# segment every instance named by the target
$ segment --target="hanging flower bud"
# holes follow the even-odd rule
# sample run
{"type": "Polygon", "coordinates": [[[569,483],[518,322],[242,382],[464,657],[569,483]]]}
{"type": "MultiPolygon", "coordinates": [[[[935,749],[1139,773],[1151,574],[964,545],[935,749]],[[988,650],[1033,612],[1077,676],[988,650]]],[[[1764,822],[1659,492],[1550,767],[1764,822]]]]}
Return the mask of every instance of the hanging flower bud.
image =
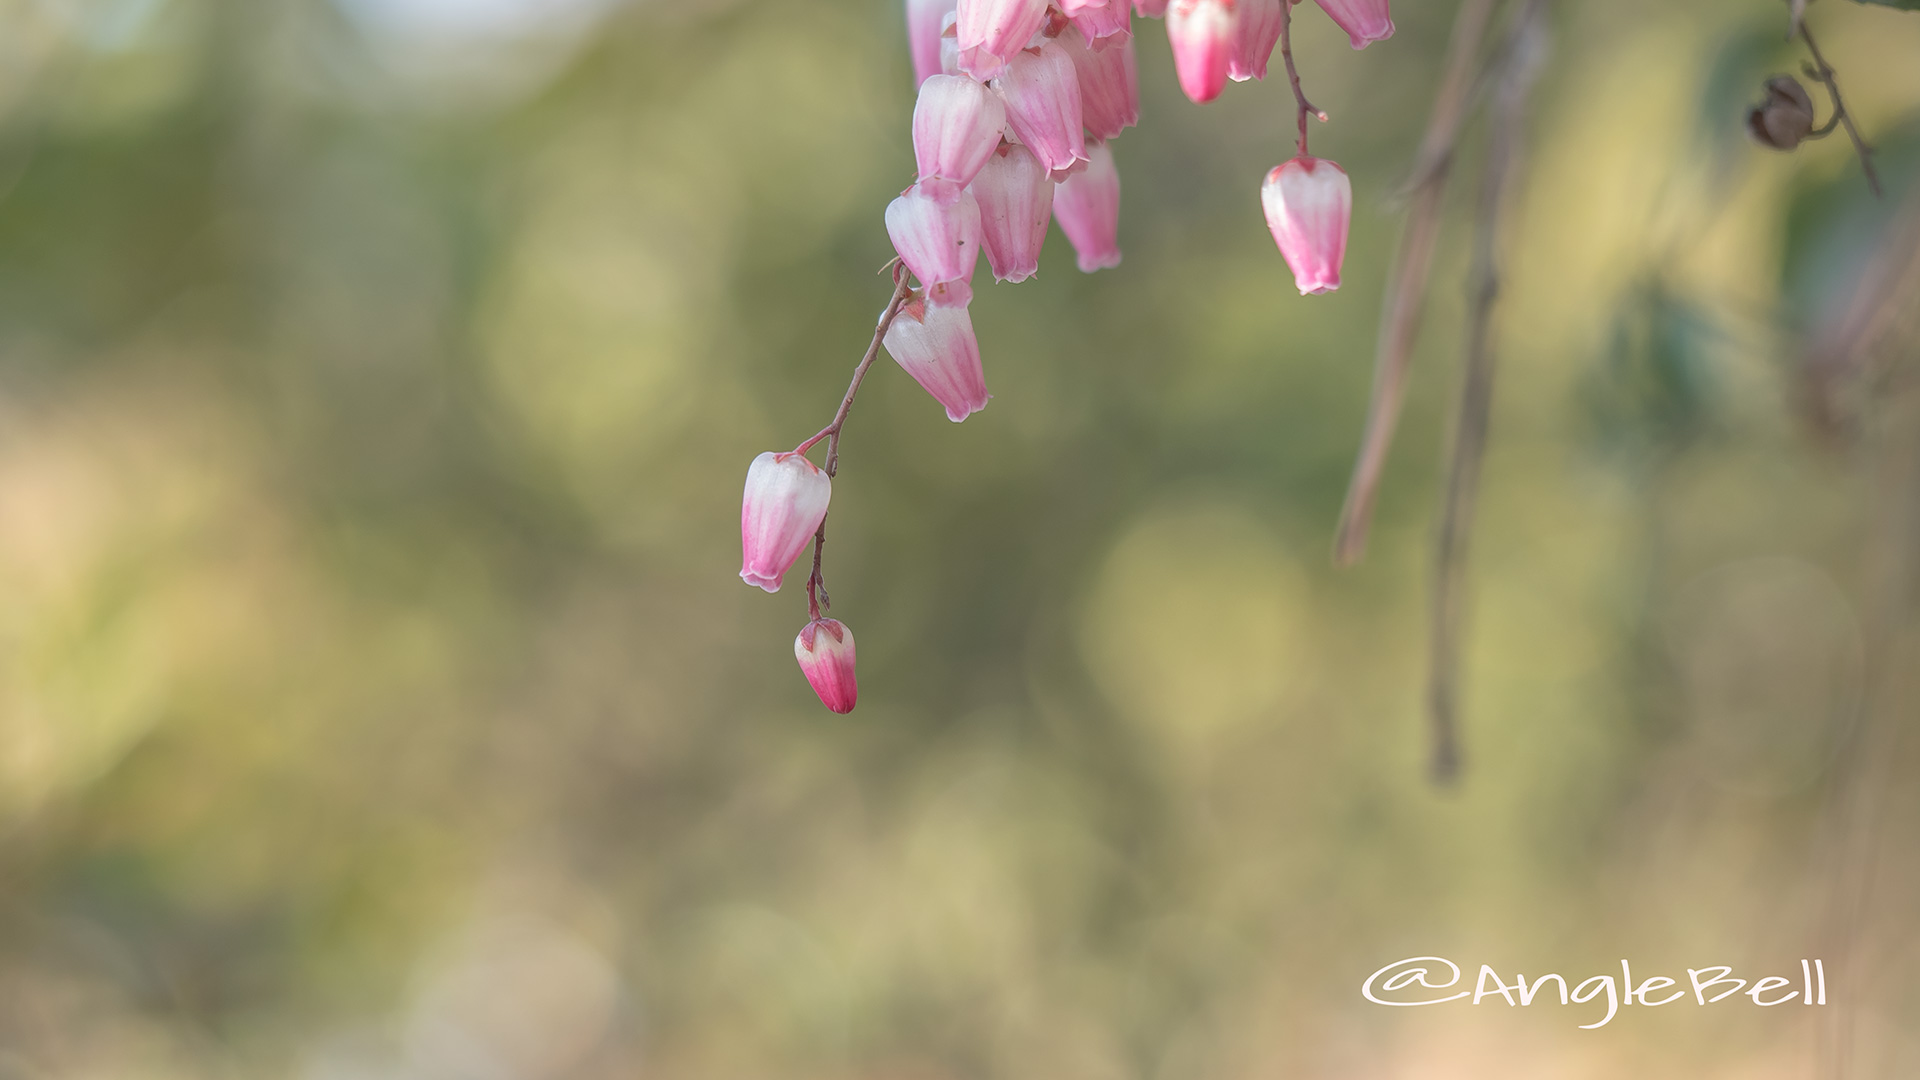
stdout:
{"type": "Polygon", "coordinates": [[[989,399],[975,334],[967,307],[929,304],[917,294],[903,304],[883,339],[889,355],[945,408],[948,418],[957,424],[984,407],[989,399]]]}
{"type": "Polygon", "coordinates": [[[1106,39],[1105,47],[1090,48],[1072,35],[1063,35],[1058,41],[1074,65],[1082,103],[1083,124],[1088,135],[1096,139],[1110,139],[1139,120],[1139,97],[1136,52],[1131,37],[1106,39]]]}
{"type": "Polygon", "coordinates": [[[1297,286],[1302,295],[1325,293],[1338,288],[1350,221],[1352,200],[1350,180],[1343,170],[1330,160],[1298,156],[1271,170],[1261,189],[1262,208],[1274,240],[1295,277],[1297,286]]]}
{"type": "Polygon", "coordinates": [[[1162,18],[1166,13],[1168,6],[1169,0],[1133,0],[1134,11],[1138,16],[1146,18],[1162,18]]]}
{"type": "Polygon", "coordinates": [[[1803,86],[1791,76],[1776,76],[1765,83],[1766,98],[1749,111],[1747,122],[1749,134],[1757,142],[1777,150],[1790,151],[1810,135],[1814,126],[1814,106],[1803,86]]]}
{"type": "Polygon", "coordinates": [[[1077,14],[1069,12],[1070,20],[1090,48],[1100,50],[1117,41],[1131,36],[1131,8],[1125,0],[1111,0],[1107,5],[1083,9],[1077,14]]]}
{"type": "Polygon", "coordinates": [[[1045,22],[1048,0],[957,0],[957,35],[961,70],[981,81],[995,77],[1014,54],[1024,47],[1045,22]]]}
{"type": "Polygon", "coordinates": [[[913,117],[912,134],[920,187],[936,198],[951,199],[972,180],[1000,142],[1002,129],[1006,126],[1005,104],[983,84],[962,76],[940,75],[930,76],[921,86],[913,117]]]}
{"type": "Polygon", "coordinates": [[[1316,0],[1320,7],[1349,35],[1352,48],[1361,50],[1369,43],[1391,37],[1395,29],[1389,10],[1389,0],[1316,0]]]}
{"type": "Polygon", "coordinates": [[[1017,283],[1036,273],[1053,203],[1055,186],[1049,178],[1048,171],[1023,145],[1003,143],[979,174],[970,188],[980,208],[982,227],[982,245],[996,280],[1017,283]]]}
{"type": "Polygon", "coordinates": [[[1073,62],[1059,43],[1048,39],[1036,49],[1020,50],[1009,59],[1005,72],[993,83],[1006,102],[1008,124],[1017,139],[1051,170],[1064,170],[1087,158],[1084,142],[1082,106],[1076,72],[1073,62]]]}
{"type": "Polygon", "coordinates": [[[795,656],[804,675],[823,704],[833,712],[843,714],[851,712],[857,703],[858,689],[855,674],[855,644],[851,632],[839,620],[820,617],[809,622],[795,639],[795,656]]]}
{"type": "Polygon", "coordinates": [[[1173,0],[1166,10],[1166,24],[1181,88],[1194,103],[1208,103],[1220,94],[1228,78],[1229,61],[1235,31],[1234,0],[1173,0]]]}
{"type": "Polygon", "coordinates": [[[740,577],[748,583],[771,593],[779,591],[783,577],[816,532],[827,513],[832,484],[826,473],[801,454],[766,452],[755,457],[747,474],[741,514],[743,561],[740,577]]]}
{"type": "Polygon", "coordinates": [[[1289,0],[1238,0],[1235,34],[1229,60],[1229,77],[1233,80],[1264,79],[1271,56],[1278,41],[1285,13],[1282,5],[1289,0]]]}
{"type": "Polygon", "coordinates": [[[930,76],[941,73],[941,35],[944,17],[956,10],[956,0],[905,0],[906,20],[910,53],[915,73],[916,86],[924,83],[930,76]]]}
{"type": "Polygon", "coordinates": [[[970,280],[977,260],[980,234],[980,211],[973,197],[964,190],[944,201],[917,184],[889,205],[884,220],[896,251],[921,284],[936,285],[945,282],[970,280]]]}
{"type": "Polygon", "coordinates": [[[1120,192],[1119,179],[1109,145],[1103,142],[1092,146],[1088,168],[1060,182],[1054,196],[1054,215],[1076,252],[1078,269],[1087,273],[1119,265],[1121,258],[1117,237],[1120,192]]]}

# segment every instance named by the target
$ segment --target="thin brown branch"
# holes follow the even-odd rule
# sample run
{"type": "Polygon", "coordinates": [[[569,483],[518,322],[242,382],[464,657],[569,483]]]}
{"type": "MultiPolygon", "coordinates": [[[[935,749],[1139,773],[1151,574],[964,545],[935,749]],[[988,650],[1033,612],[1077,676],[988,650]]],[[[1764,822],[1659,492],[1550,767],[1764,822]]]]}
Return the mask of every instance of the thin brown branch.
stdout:
{"type": "MultiPolygon", "coordinates": [[[[881,272],[891,272],[894,289],[887,305],[880,317],[870,343],[856,369],[841,403],[829,424],[797,447],[795,452],[804,454],[824,438],[829,441],[824,469],[830,479],[837,475],[839,440],[859,389],[877,357],[888,329],[911,294],[905,266],[899,259],[894,259],[881,272]]],[[[814,538],[813,565],[806,587],[810,618],[819,619],[822,605],[830,607],[821,570],[826,520],[824,516],[814,538]]]]}
{"type": "Polygon", "coordinates": [[[1280,45],[1283,60],[1297,108],[1298,137],[1297,148],[1299,155],[1308,156],[1307,119],[1311,116],[1324,123],[1328,120],[1327,114],[1313,105],[1305,96],[1291,50],[1291,0],[1283,0],[1280,45]]]}
{"type": "Polygon", "coordinates": [[[1396,268],[1384,301],[1382,322],[1376,348],[1374,381],[1363,438],[1341,514],[1333,557],[1337,565],[1353,565],[1363,557],[1382,472],[1401,414],[1409,362],[1426,295],[1443,196],[1457,137],[1467,109],[1480,47],[1496,0],[1462,0],[1454,21],[1446,65],[1413,170],[1412,197],[1396,268]]]}
{"type": "Polygon", "coordinates": [[[1469,304],[1464,373],[1437,534],[1428,703],[1432,728],[1431,771],[1437,783],[1450,783],[1460,769],[1458,709],[1460,655],[1464,617],[1464,576],[1493,396],[1496,359],[1491,340],[1491,319],[1499,291],[1498,243],[1508,188],[1520,151],[1526,108],[1545,48],[1544,0],[1527,0],[1515,20],[1503,58],[1493,107],[1491,135],[1482,180],[1469,280],[1469,304]]]}
{"type": "Polygon", "coordinates": [[[1837,81],[1836,73],[1826,60],[1804,22],[1796,16],[1795,25],[1798,35],[1806,44],[1814,63],[1805,67],[1806,74],[1820,82],[1826,87],[1830,98],[1833,114],[1821,135],[1831,131],[1834,122],[1838,122],[1848,135],[1854,147],[1870,190],[1876,198],[1881,196],[1882,188],[1872,160],[1873,148],[1864,140],[1845,105],[1837,81]]]}

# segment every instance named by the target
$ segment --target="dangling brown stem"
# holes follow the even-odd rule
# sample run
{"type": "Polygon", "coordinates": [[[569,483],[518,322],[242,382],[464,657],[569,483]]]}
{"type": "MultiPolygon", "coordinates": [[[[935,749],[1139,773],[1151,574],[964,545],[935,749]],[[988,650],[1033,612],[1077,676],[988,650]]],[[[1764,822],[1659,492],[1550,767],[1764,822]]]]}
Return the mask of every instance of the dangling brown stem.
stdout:
{"type": "Polygon", "coordinates": [[[1362,442],[1342,510],[1334,547],[1335,564],[1353,566],[1364,554],[1378,487],[1401,413],[1410,358],[1425,299],[1438,227],[1441,202],[1453,157],[1453,147],[1468,104],[1478,53],[1495,0],[1463,0],[1455,18],[1446,66],[1409,183],[1412,196],[1396,268],[1387,293],[1376,351],[1374,381],[1362,442]]]}
{"type": "Polygon", "coordinates": [[[1308,156],[1307,120],[1310,115],[1325,123],[1328,119],[1327,114],[1310,103],[1304,94],[1291,49],[1290,34],[1292,0],[1282,0],[1282,20],[1280,40],[1280,49],[1292,91],[1297,104],[1298,135],[1297,148],[1299,155],[1308,156]]]}
{"type": "Polygon", "coordinates": [[[1469,311],[1464,374],[1437,536],[1433,592],[1429,703],[1433,737],[1431,771],[1436,783],[1450,783],[1460,769],[1457,708],[1461,643],[1463,634],[1465,568],[1492,403],[1495,363],[1490,331],[1491,317],[1499,289],[1498,240],[1506,192],[1519,152],[1525,109],[1544,47],[1540,22],[1545,0],[1528,0],[1515,20],[1502,62],[1481,189],[1469,287],[1469,311]]]}
{"type": "MultiPolygon", "coordinates": [[[[870,343],[831,422],[823,429],[797,446],[795,452],[804,454],[824,438],[829,442],[824,469],[830,479],[837,474],[838,450],[841,433],[861,384],[877,357],[887,331],[912,293],[904,263],[897,258],[883,268],[882,273],[891,272],[894,289],[891,297],[879,320],[870,343]]],[[[819,619],[823,606],[831,607],[821,573],[826,521],[824,517],[815,534],[812,569],[806,587],[810,619],[819,619]]]]}

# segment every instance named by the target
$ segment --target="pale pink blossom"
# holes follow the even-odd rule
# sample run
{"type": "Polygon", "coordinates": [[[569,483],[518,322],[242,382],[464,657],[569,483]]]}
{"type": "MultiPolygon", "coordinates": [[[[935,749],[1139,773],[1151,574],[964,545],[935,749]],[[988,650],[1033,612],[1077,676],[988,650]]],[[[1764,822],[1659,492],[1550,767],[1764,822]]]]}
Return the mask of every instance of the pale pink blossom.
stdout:
{"type": "Polygon", "coordinates": [[[764,452],[752,460],[746,480],[741,515],[743,562],[740,575],[746,582],[770,593],[779,591],[783,577],[816,532],[828,511],[832,484],[826,473],[798,452],[764,452]]]}
{"type": "Polygon", "coordinates": [[[975,333],[967,307],[929,304],[917,294],[903,304],[883,339],[886,349],[896,362],[943,406],[950,421],[960,422],[984,407],[989,399],[975,333]]]}
{"type": "Polygon", "coordinates": [[[1119,180],[1110,147],[1103,142],[1092,145],[1087,169],[1060,182],[1055,192],[1053,209],[1055,217],[1075,250],[1079,269],[1088,273],[1118,265],[1122,261],[1117,239],[1120,192],[1119,180]]]}
{"type": "Polygon", "coordinates": [[[1113,138],[1126,128],[1139,123],[1139,92],[1135,47],[1131,37],[1107,39],[1105,47],[1093,50],[1073,35],[1061,35],[1059,43],[1074,64],[1081,96],[1083,125],[1090,137],[1097,139],[1113,138]]]}
{"type": "Polygon", "coordinates": [[[1000,142],[1007,118],[1003,100],[984,85],[965,76],[933,75],[921,85],[913,117],[912,136],[920,186],[936,198],[949,198],[970,183],[1000,142]]]}
{"type": "Polygon", "coordinates": [[[1131,8],[1125,0],[1112,0],[1104,6],[1087,8],[1076,14],[1069,12],[1071,22],[1080,33],[1088,46],[1096,50],[1102,50],[1124,38],[1131,38],[1131,8]]]}
{"type": "Polygon", "coordinates": [[[1023,145],[1002,144],[970,186],[980,208],[982,227],[982,245],[996,280],[1018,283],[1036,272],[1056,191],[1045,167],[1023,145]]]}
{"type": "Polygon", "coordinates": [[[833,712],[843,714],[851,712],[857,703],[858,690],[855,672],[856,651],[853,636],[843,623],[831,618],[818,618],[809,622],[796,637],[794,647],[796,659],[805,677],[823,704],[833,712]]]}
{"type": "Polygon", "coordinates": [[[943,16],[939,46],[939,72],[948,75],[963,75],[959,63],[959,50],[957,34],[957,13],[951,12],[943,16]]]}
{"type": "Polygon", "coordinates": [[[1282,5],[1289,0],[1238,0],[1235,33],[1229,59],[1229,77],[1233,80],[1264,79],[1270,59],[1279,38],[1285,13],[1282,5]]]}
{"type": "Polygon", "coordinates": [[[884,218],[896,252],[923,285],[970,280],[978,255],[980,235],[980,210],[972,195],[963,190],[949,198],[944,190],[937,195],[916,184],[889,205],[884,218]]]}
{"type": "Polygon", "coordinates": [[[1037,48],[1017,51],[993,85],[1005,101],[1009,128],[1019,142],[1028,147],[1049,170],[1063,170],[1087,158],[1084,141],[1082,104],[1075,66],[1061,45],[1048,39],[1037,48]]]}
{"type": "Polygon", "coordinates": [[[1262,184],[1261,199],[1264,213],[1274,240],[1295,277],[1297,287],[1303,295],[1329,292],[1338,288],[1350,222],[1352,198],[1350,180],[1343,170],[1330,160],[1298,156],[1273,169],[1262,184]]]}
{"type": "Polygon", "coordinates": [[[1391,37],[1395,29],[1389,9],[1389,0],[1316,0],[1320,7],[1349,35],[1352,48],[1361,49],[1371,42],[1391,37]]]}
{"type": "Polygon", "coordinates": [[[1169,0],[1132,0],[1135,13],[1141,17],[1150,18],[1162,18],[1167,12],[1169,0]]]}
{"type": "Polygon", "coordinates": [[[1025,47],[1045,23],[1048,0],[957,0],[957,40],[961,70],[977,79],[985,80],[996,76],[1016,52],[1025,47]]]}
{"type": "Polygon", "coordinates": [[[1235,30],[1235,0],[1173,0],[1166,10],[1166,26],[1174,57],[1178,79],[1184,92],[1195,103],[1205,103],[1218,97],[1228,79],[1229,61],[1235,30]]]}
{"type": "Polygon", "coordinates": [[[905,11],[909,45],[917,85],[924,83],[930,76],[941,73],[941,34],[945,17],[955,11],[957,0],[905,0],[905,11]]]}

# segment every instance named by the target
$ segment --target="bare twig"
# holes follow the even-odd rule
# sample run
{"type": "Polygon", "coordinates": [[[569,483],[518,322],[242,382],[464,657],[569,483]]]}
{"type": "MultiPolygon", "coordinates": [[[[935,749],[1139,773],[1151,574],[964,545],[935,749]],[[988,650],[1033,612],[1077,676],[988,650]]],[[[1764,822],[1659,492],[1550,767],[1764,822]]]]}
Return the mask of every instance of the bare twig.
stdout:
{"type": "Polygon", "coordinates": [[[1459,770],[1457,698],[1463,617],[1463,580],[1493,394],[1495,359],[1490,332],[1491,317],[1499,291],[1498,240],[1507,189],[1519,154],[1526,106],[1545,49],[1544,0],[1527,0],[1515,19],[1503,56],[1493,108],[1491,137],[1483,173],[1470,275],[1465,368],[1437,538],[1433,593],[1429,710],[1432,727],[1431,773],[1440,784],[1453,781],[1459,770]]]}
{"type": "Polygon", "coordinates": [[[1297,108],[1298,135],[1297,148],[1299,155],[1308,156],[1307,119],[1311,116],[1324,123],[1328,120],[1327,114],[1316,107],[1305,97],[1292,53],[1290,35],[1292,2],[1283,0],[1280,45],[1283,60],[1297,108]]]}
{"type": "MultiPolygon", "coordinates": [[[[1846,131],[1854,147],[1870,190],[1877,197],[1881,196],[1882,188],[1872,160],[1873,149],[1862,137],[1843,101],[1835,72],[1827,62],[1797,10],[1794,19],[1794,27],[1798,35],[1806,44],[1814,62],[1804,66],[1805,74],[1826,86],[1834,113],[1828,123],[1821,131],[1815,133],[1814,137],[1822,137],[1830,132],[1836,122],[1846,131]]],[[[1796,7],[1803,7],[1803,2],[1796,7]]]]}
{"type": "MultiPolygon", "coordinates": [[[[887,332],[900,310],[912,293],[904,264],[896,258],[883,269],[883,273],[891,272],[894,289],[890,299],[879,320],[869,345],[857,367],[841,403],[830,424],[795,448],[795,452],[804,454],[823,439],[829,440],[824,470],[830,478],[837,475],[838,451],[841,434],[862,383],[878,355],[887,332]]],[[[824,516],[814,538],[813,565],[806,587],[810,618],[819,619],[822,606],[830,607],[821,570],[826,520],[824,516]]]]}
{"type": "Polygon", "coordinates": [[[1455,19],[1446,66],[1413,171],[1412,198],[1395,273],[1384,300],[1382,322],[1376,348],[1374,383],[1364,433],[1336,535],[1334,555],[1336,565],[1353,565],[1363,556],[1382,471],[1401,414],[1409,360],[1425,300],[1442,200],[1458,133],[1465,114],[1479,51],[1496,0],[1462,0],[1455,19]]]}

